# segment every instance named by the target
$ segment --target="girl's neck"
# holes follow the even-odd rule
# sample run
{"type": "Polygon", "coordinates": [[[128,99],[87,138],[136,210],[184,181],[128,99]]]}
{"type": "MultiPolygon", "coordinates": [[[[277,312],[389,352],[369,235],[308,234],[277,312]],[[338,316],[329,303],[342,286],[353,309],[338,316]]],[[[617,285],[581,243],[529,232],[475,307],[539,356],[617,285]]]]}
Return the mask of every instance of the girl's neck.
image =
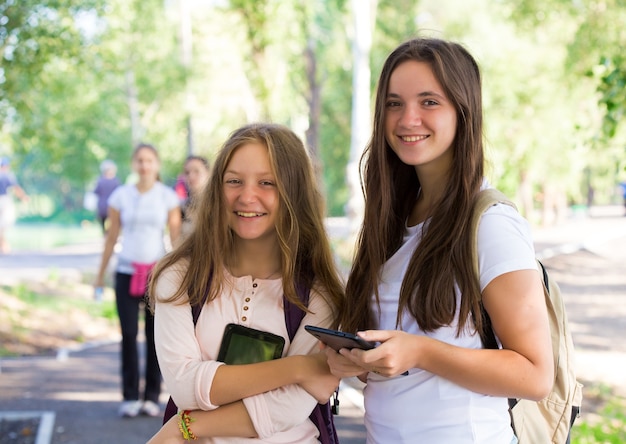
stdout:
{"type": "Polygon", "coordinates": [[[281,273],[281,262],[277,244],[275,240],[271,242],[253,241],[237,242],[235,248],[235,256],[232,262],[226,265],[232,275],[238,277],[251,275],[253,279],[272,279],[280,277],[281,273]]]}
{"type": "Polygon", "coordinates": [[[155,184],[157,182],[156,179],[140,178],[138,182],[136,183],[136,187],[139,192],[142,193],[149,191],[155,184]]]}
{"type": "Polygon", "coordinates": [[[407,221],[407,226],[414,226],[422,222],[423,222],[431,216],[433,210],[441,198],[446,185],[445,181],[439,180],[434,180],[428,181],[420,177],[420,183],[421,187],[413,205],[413,208],[407,221]]]}

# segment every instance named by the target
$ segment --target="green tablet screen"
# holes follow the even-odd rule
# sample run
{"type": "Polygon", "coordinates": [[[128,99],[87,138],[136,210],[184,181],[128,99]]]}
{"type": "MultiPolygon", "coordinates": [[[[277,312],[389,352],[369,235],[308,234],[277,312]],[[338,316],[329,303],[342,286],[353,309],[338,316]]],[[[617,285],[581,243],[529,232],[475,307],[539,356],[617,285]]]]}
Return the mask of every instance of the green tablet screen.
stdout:
{"type": "Polygon", "coordinates": [[[281,358],[285,342],[283,337],[270,333],[235,324],[228,324],[226,327],[217,360],[230,365],[239,364],[248,364],[281,358]]]}

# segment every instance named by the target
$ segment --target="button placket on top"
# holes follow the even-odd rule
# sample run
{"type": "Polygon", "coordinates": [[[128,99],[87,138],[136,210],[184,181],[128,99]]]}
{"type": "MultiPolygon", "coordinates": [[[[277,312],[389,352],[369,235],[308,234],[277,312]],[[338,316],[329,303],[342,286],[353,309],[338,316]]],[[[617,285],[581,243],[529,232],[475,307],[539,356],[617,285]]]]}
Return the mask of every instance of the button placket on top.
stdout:
{"type": "Polygon", "coordinates": [[[248,319],[249,312],[252,299],[252,296],[254,296],[258,287],[258,283],[254,282],[252,284],[252,288],[250,291],[250,296],[246,296],[244,299],[244,303],[242,307],[241,321],[245,323],[248,319]]]}

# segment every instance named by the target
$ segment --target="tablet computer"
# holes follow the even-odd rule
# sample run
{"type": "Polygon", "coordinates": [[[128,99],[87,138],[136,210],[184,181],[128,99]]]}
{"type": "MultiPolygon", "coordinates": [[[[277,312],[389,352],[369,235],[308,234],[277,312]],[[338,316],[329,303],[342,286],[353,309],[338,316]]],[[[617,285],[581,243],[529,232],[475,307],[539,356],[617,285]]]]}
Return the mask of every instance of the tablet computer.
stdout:
{"type": "Polygon", "coordinates": [[[306,324],[304,329],[317,338],[323,343],[337,351],[343,348],[351,349],[356,348],[367,350],[375,348],[375,344],[365,340],[353,334],[345,332],[323,328],[306,324]]]}
{"type": "Polygon", "coordinates": [[[262,331],[241,325],[230,323],[225,328],[224,333],[217,360],[231,365],[236,364],[247,364],[266,361],[282,357],[285,340],[283,337],[272,333],[262,331]]]}

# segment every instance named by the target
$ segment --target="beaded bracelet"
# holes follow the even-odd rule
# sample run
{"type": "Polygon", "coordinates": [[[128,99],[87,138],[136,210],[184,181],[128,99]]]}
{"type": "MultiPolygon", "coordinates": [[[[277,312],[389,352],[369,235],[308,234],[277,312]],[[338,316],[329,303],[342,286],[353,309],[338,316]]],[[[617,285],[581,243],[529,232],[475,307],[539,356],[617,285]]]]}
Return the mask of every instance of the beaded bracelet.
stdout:
{"type": "Polygon", "coordinates": [[[190,417],[190,410],[184,410],[179,413],[180,420],[179,421],[179,429],[182,435],[183,439],[188,440],[186,441],[193,440],[197,440],[197,438],[190,428],[190,423],[196,421],[190,417]]]}

